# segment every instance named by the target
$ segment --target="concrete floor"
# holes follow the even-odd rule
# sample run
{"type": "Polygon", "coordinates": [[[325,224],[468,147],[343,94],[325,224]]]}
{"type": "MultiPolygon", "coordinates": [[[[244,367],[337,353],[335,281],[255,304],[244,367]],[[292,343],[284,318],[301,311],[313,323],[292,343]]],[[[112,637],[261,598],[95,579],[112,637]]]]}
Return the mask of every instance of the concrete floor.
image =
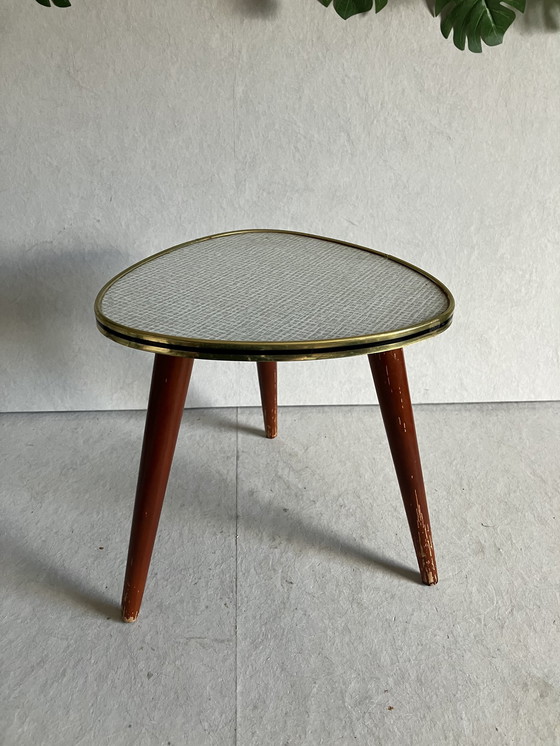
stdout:
{"type": "Polygon", "coordinates": [[[188,410],[185,414],[142,612],[136,625],[121,624],[118,610],[144,416],[142,412],[1,415],[2,591],[0,618],[0,744],[10,746],[149,745],[177,746],[351,744],[398,746],[560,744],[560,403],[420,406],[416,415],[440,573],[438,587],[419,585],[411,542],[379,414],[376,407],[287,408],[280,411],[280,436],[273,442],[261,437],[261,413],[255,409],[188,410]]]}

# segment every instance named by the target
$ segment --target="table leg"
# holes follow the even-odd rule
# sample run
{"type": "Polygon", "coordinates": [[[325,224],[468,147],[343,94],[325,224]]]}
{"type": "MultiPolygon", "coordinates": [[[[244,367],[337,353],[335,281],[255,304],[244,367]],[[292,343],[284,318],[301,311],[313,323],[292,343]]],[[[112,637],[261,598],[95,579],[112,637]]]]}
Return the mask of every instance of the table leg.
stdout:
{"type": "Polygon", "coordinates": [[[403,350],[397,349],[391,351],[373,354],[368,356],[394,464],[417,557],[421,575],[422,582],[428,585],[436,584],[438,579],[427,504],[405,364],[403,350]]]}
{"type": "Polygon", "coordinates": [[[156,354],[154,363],[140,464],[122,601],[122,619],[127,622],[135,621],[139,613],[156,535],[177,438],[180,426],[193,363],[192,359],[156,354]]]}
{"type": "Polygon", "coordinates": [[[267,438],[275,438],[278,432],[277,417],[277,364],[275,361],[257,362],[258,376],[261,395],[265,432],[267,438]]]}

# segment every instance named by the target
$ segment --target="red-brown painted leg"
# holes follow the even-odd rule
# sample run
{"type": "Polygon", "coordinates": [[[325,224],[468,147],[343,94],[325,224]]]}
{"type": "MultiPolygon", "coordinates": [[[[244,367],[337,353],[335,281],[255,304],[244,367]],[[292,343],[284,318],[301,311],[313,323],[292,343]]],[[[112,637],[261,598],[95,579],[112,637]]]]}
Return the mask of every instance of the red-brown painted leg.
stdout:
{"type": "Polygon", "coordinates": [[[422,582],[428,585],[436,584],[438,579],[427,504],[412,408],[406,372],[403,349],[368,355],[384,423],[413,540],[421,575],[422,582]]]}
{"type": "Polygon", "coordinates": [[[122,619],[127,622],[135,621],[139,613],[156,535],[177,438],[180,426],[193,363],[192,359],[156,354],[154,364],[139,472],[122,601],[122,619]]]}
{"type": "Polygon", "coordinates": [[[277,362],[257,362],[258,374],[262,405],[265,430],[266,438],[275,438],[278,432],[277,415],[277,362]]]}

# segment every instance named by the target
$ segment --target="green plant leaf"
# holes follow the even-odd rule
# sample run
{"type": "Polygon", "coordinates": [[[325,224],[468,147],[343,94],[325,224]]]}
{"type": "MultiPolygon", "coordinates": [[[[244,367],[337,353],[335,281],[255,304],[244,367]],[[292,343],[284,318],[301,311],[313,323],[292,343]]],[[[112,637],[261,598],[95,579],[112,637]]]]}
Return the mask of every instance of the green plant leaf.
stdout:
{"type": "Polygon", "coordinates": [[[480,36],[477,32],[485,11],[484,8],[476,7],[472,9],[467,18],[466,25],[466,31],[468,47],[471,52],[478,53],[482,53],[482,46],[480,36]]]}
{"type": "Polygon", "coordinates": [[[36,2],[46,7],[51,7],[51,4],[57,7],[70,7],[71,3],[67,0],[36,0],[36,2]]]}
{"type": "MultiPolygon", "coordinates": [[[[374,7],[376,13],[380,12],[387,4],[388,0],[334,0],[333,6],[340,17],[341,16],[345,20],[354,15],[370,11],[374,7]]],[[[331,2],[331,0],[319,0],[324,6],[328,6],[331,2]]]]}
{"type": "Polygon", "coordinates": [[[442,17],[441,26],[441,32],[447,38],[453,30],[453,42],[457,48],[464,50],[466,40],[470,51],[475,52],[482,52],[482,40],[488,47],[502,43],[504,34],[516,18],[515,13],[508,7],[504,3],[521,12],[525,11],[525,0],[436,0],[435,14],[439,15],[447,8],[447,13],[442,17]]]}
{"type": "Polygon", "coordinates": [[[446,39],[453,29],[454,32],[454,43],[459,49],[464,50],[466,37],[466,29],[465,22],[472,9],[480,0],[462,0],[462,2],[458,2],[446,15],[441,24],[441,31],[446,39]]]}
{"type": "Polygon", "coordinates": [[[354,15],[366,12],[372,9],[373,5],[373,0],[334,0],[333,5],[337,13],[345,20],[354,15]]]}

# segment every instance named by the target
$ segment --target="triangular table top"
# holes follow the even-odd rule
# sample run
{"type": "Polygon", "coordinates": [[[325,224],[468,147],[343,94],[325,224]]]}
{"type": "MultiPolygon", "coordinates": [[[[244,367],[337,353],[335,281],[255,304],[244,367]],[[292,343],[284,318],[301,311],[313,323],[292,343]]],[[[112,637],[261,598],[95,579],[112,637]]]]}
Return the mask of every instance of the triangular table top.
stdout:
{"type": "Polygon", "coordinates": [[[316,236],[285,231],[251,230],[215,235],[182,244],[145,259],[116,276],[100,292],[94,305],[99,328],[105,335],[122,344],[159,353],[191,357],[238,360],[276,360],[322,358],[389,350],[438,333],[450,325],[455,301],[448,289],[431,275],[399,259],[361,246],[316,236]]]}

